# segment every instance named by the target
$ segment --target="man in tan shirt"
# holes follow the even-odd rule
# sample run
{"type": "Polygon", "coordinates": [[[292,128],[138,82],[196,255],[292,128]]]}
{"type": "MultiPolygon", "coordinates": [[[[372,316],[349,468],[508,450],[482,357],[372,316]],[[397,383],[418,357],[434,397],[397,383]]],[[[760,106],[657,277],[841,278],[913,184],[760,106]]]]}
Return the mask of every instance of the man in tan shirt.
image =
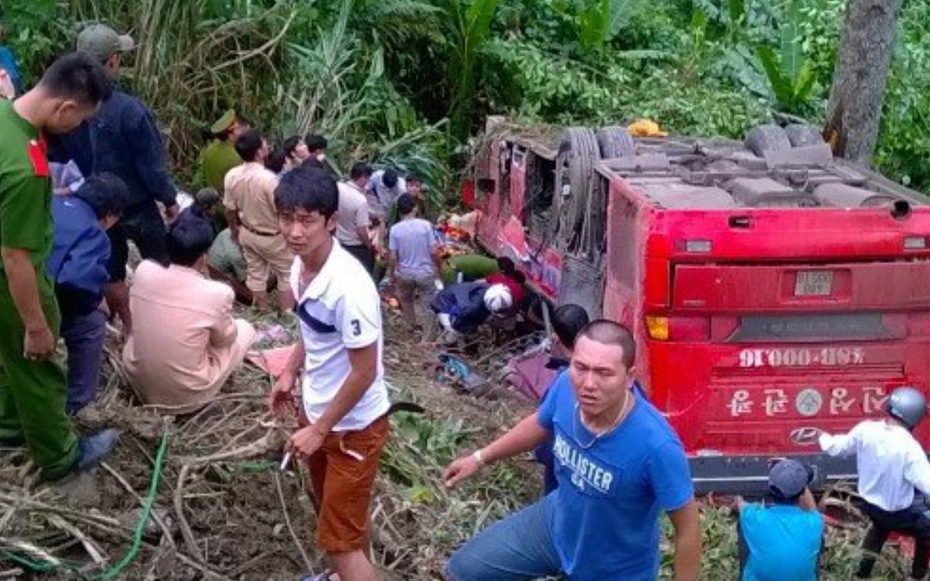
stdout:
{"type": "Polygon", "coordinates": [[[369,218],[368,205],[365,193],[365,188],[372,171],[370,167],[362,163],[355,163],[350,170],[349,182],[338,182],[339,202],[337,214],[336,237],[344,249],[360,261],[368,273],[373,275],[375,264],[375,249],[369,231],[369,218]]]}
{"type": "Polygon", "coordinates": [[[228,171],[224,181],[224,203],[228,222],[234,239],[242,248],[247,267],[246,286],[253,295],[255,306],[264,309],[268,307],[267,285],[270,274],[277,276],[278,306],[282,312],[288,311],[294,306],[294,298],[288,284],[289,274],[294,257],[280,232],[274,202],[274,192],[278,182],[278,177],[264,166],[264,161],[269,152],[269,146],[258,130],[248,130],[236,139],[235,148],[245,163],[228,171]]]}
{"type": "Polygon", "coordinates": [[[135,272],[130,292],[130,309],[135,322],[123,351],[123,362],[130,384],[143,402],[168,414],[189,414],[210,402],[233,372],[241,364],[256,335],[255,329],[247,321],[231,317],[234,294],[229,286],[206,278],[202,273],[206,269],[207,253],[213,239],[213,226],[205,220],[193,219],[173,225],[166,239],[171,263],[168,269],[153,261],[143,261],[135,272]]]}

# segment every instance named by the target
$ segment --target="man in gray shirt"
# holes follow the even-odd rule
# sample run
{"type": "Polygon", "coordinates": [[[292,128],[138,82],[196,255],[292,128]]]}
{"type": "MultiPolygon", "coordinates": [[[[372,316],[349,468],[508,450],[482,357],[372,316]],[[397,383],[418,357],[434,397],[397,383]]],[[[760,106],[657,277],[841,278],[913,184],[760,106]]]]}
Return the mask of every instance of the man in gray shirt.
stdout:
{"type": "Polygon", "coordinates": [[[403,316],[406,322],[414,327],[419,326],[423,334],[422,341],[428,340],[428,332],[432,322],[432,313],[429,307],[429,303],[436,289],[436,282],[439,278],[440,260],[438,253],[439,242],[431,223],[417,217],[417,201],[409,194],[402,194],[397,201],[397,207],[401,220],[391,228],[389,234],[389,247],[390,253],[388,274],[392,280],[396,281],[403,316]]]}

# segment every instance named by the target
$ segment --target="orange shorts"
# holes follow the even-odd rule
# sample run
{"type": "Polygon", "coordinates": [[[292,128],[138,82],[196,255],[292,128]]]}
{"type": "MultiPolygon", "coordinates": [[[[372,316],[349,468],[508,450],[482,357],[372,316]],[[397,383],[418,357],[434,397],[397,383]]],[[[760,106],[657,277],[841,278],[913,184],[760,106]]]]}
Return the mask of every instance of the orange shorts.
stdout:
{"type": "Polygon", "coordinates": [[[364,549],[368,541],[370,503],[381,454],[389,433],[389,422],[387,417],[381,417],[364,429],[357,431],[330,433],[325,439],[320,449],[307,460],[315,504],[318,514],[317,545],[327,553],[340,553],[364,549]]]}

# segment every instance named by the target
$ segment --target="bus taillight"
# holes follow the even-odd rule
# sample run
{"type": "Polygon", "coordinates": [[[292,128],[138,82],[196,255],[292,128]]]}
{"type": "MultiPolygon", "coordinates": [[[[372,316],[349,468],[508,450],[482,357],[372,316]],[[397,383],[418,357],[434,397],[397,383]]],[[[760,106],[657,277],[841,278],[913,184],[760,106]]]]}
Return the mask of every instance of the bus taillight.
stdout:
{"type": "Polygon", "coordinates": [[[701,341],[710,339],[711,322],[709,317],[689,316],[674,316],[670,317],[660,316],[645,316],[646,328],[651,339],[662,341],[701,341]]]}

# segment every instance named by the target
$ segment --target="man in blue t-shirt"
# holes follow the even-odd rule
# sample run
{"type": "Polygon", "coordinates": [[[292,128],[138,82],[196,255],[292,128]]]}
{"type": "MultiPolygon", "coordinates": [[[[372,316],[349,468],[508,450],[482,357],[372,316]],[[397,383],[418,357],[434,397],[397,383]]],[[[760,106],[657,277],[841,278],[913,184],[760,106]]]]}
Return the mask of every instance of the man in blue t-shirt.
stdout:
{"type": "Polygon", "coordinates": [[[818,561],[821,550],[824,531],[824,520],[817,508],[808,486],[813,474],[796,460],[786,459],[774,464],[769,475],[769,488],[774,503],[770,508],[756,503],[747,503],[738,497],[736,503],[739,514],[741,581],[817,581],[818,561]]]}
{"type": "Polygon", "coordinates": [[[450,581],[515,581],[562,575],[570,581],[655,581],[660,563],[660,511],[667,511],[674,528],[674,581],[694,581],[698,578],[701,549],[699,517],[688,466],[680,440],[658,410],[642,397],[632,378],[635,346],[631,332],[612,321],[600,320],[588,324],[578,335],[568,370],[554,382],[538,411],[486,447],[454,461],[444,472],[445,485],[450,488],[476,473],[485,464],[529,451],[552,436],[557,489],[536,503],[492,525],[453,554],[445,572],[450,581]]]}

